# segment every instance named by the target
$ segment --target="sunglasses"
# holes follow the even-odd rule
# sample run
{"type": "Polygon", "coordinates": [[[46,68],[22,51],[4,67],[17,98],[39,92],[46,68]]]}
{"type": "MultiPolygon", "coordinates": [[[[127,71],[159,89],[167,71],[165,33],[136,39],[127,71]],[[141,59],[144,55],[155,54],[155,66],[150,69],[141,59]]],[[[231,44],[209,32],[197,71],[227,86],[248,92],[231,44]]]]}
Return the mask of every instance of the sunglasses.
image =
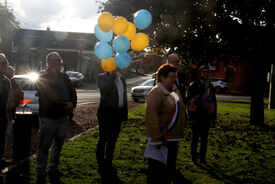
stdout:
{"type": "Polygon", "coordinates": [[[201,73],[208,73],[209,74],[211,72],[207,71],[201,71],[201,73]]]}

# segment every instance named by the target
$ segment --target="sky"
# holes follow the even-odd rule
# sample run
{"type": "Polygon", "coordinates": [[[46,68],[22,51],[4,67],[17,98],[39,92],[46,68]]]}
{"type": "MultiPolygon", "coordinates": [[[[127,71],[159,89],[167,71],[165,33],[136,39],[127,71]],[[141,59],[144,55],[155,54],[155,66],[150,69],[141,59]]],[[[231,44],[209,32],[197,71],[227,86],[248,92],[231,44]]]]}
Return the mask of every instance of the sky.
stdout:
{"type": "MultiPolygon", "coordinates": [[[[8,6],[9,9],[13,9],[13,12],[16,18],[20,23],[20,28],[40,30],[46,30],[48,26],[53,31],[79,32],[92,33],[94,32],[94,26],[96,25],[99,14],[97,13],[98,9],[98,5],[95,0],[7,0],[8,6]]],[[[0,3],[4,4],[3,0],[0,3]]],[[[103,0],[101,1],[107,1],[103,0]]]]}

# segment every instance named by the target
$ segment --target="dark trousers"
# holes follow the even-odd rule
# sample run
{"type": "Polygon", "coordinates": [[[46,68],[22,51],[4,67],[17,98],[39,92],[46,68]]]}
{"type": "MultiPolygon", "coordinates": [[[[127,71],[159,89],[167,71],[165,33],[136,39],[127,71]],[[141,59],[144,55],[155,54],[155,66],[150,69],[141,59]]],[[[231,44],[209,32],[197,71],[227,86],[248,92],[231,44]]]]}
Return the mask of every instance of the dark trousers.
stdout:
{"type": "Polygon", "coordinates": [[[121,122],[119,121],[113,121],[109,120],[111,121],[99,121],[99,136],[96,148],[96,156],[99,169],[103,169],[105,167],[111,167],[112,165],[113,156],[116,143],[120,130],[121,126],[121,122]]]}
{"type": "Polygon", "coordinates": [[[149,163],[148,171],[147,184],[152,184],[159,183],[163,184],[170,183],[176,173],[176,163],[178,151],[179,145],[178,147],[178,142],[168,142],[167,144],[168,152],[168,156],[167,165],[165,165],[158,161],[153,159],[148,158],[148,165],[149,163]]]}
{"type": "Polygon", "coordinates": [[[1,118],[0,121],[0,160],[4,158],[4,151],[5,153],[4,147],[5,143],[5,139],[6,125],[7,125],[6,120],[1,118]]]}
{"type": "Polygon", "coordinates": [[[201,161],[205,161],[207,149],[208,135],[208,134],[210,127],[210,122],[197,122],[196,124],[192,125],[192,131],[191,148],[191,155],[193,160],[197,160],[197,148],[199,140],[200,137],[200,159],[201,161]]]}

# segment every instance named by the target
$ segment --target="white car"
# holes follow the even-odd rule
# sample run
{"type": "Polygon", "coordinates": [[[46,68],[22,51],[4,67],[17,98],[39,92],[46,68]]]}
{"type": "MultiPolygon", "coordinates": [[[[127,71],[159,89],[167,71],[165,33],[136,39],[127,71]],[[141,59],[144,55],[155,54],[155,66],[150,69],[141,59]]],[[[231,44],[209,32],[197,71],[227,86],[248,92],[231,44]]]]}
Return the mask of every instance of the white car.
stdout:
{"type": "Polygon", "coordinates": [[[227,83],[222,79],[210,79],[210,80],[214,87],[217,93],[224,92],[226,91],[227,87],[227,83]]]}
{"type": "Polygon", "coordinates": [[[131,96],[133,100],[133,101],[138,102],[140,100],[145,100],[146,95],[148,94],[150,90],[154,87],[155,83],[155,79],[150,79],[146,81],[140,85],[132,88],[131,91],[131,96]]]}
{"type": "Polygon", "coordinates": [[[30,73],[32,74],[16,75],[13,77],[19,86],[20,86],[24,93],[24,100],[21,100],[19,105],[16,110],[16,115],[19,116],[36,116],[38,117],[39,108],[38,95],[35,84],[37,79],[38,79],[38,74],[34,73],[30,73]]]}

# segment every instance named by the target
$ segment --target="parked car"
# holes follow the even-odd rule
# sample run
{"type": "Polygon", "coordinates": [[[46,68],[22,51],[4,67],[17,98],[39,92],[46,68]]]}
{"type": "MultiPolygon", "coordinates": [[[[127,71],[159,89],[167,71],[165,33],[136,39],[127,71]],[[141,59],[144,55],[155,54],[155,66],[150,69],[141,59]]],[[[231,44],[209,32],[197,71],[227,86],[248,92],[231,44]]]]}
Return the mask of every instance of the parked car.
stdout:
{"type": "Polygon", "coordinates": [[[226,91],[227,87],[227,83],[228,82],[224,81],[224,79],[210,78],[210,80],[214,87],[217,93],[224,92],[226,91]]]}
{"type": "Polygon", "coordinates": [[[83,86],[84,82],[84,77],[80,72],[70,71],[66,71],[65,73],[67,74],[73,85],[75,87],[83,86]]]}
{"type": "Polygon", "coordinates": [[[38,74],[34,73],[30,73],[32,74],[16,75],[13,77],[19,86],[20,86],[24,93],[24,99],[20,101],[20,103],[18,107],[16,109],[16,116],[21,116],[19,117],[26,116],[34,116],[38,118],[39,106],[38,98],[38,94],[36,89],[36,85],[35,84],[38,79],[38,74]]]}
{"type": "Polygon", "coordinates": [[[155,79],[150,79],[146,81],[140,85],[132,88],[131,91],[131,96],[134,101],[137,102],[140,100],[145,100],[146,95],[148,94],[150,90],[154,87],[155,83],[155,79]]]}

